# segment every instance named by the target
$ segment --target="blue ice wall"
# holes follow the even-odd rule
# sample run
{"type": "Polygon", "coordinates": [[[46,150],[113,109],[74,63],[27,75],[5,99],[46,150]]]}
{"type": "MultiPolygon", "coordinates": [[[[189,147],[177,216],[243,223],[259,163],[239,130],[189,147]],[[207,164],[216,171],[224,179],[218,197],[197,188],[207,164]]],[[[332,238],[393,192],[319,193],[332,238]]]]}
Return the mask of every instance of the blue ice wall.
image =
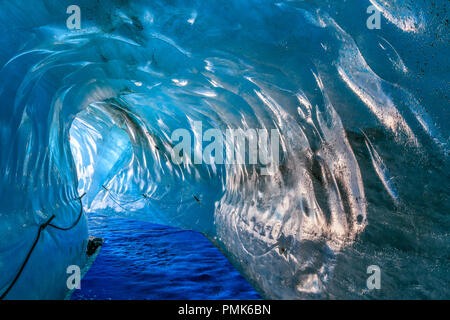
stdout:
{"type": "MultiPolygon", "coordinates": [[[[323,1],[77,1],[82,13],[82,30],[68,30],[66,9],[73,1],[30,1],[0,1],[0,230],[0,293],[7,289],[36,237],[40,225],[54,215],[57,226],[70,226],[80,212],[79,196],[86,193],[82,201],[86,212],[114,211],[118,215],[203,232],[266,298],[400,297],[448,297],[448,289],[434,290],[438,283],[449,280],[448,197],[449,160],[448,65],[448,1],[323,1]],[[261,174],[261,165],[238,165],[176,164],[170,161],[171,135],[175,129],[185,128],[195,136],[201,134],[194,123],[201,121],[203,133],[210,128],[275,129],[281,137],[280,163],[269,176],[261,174]],[[376,263],[387,270],[383,294],[365,290],[366,267],[376,263]],[[381,13],[381,29],[367,29],[368,6],[373,5],[381,13]],[[423,267],[434,272],[422,273],[423,267]]],[[[84,215],[76,227],[67,232],[46,227],[22,275],[6,298],[56,298],[64,296],[67,265],[82,265],[88,232],[84,215]]]]}

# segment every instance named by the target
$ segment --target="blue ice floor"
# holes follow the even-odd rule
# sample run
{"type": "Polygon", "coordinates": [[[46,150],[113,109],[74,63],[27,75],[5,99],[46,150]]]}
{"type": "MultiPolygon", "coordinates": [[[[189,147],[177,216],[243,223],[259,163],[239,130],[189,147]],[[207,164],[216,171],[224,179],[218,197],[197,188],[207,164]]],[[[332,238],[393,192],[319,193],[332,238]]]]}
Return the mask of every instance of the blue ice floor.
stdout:
{"type": "Polygon", "coordinates": [[[192,299],[261,299],[261,297],[220,252],[202,235],[196,232],[181,230],[139,221],[108,216],[90,215],[89,220],[90,234],[104,238],[105,242],[93,265],[82,280],[80,290],[74,290],[71,300],[98,299],[192,299]]]}

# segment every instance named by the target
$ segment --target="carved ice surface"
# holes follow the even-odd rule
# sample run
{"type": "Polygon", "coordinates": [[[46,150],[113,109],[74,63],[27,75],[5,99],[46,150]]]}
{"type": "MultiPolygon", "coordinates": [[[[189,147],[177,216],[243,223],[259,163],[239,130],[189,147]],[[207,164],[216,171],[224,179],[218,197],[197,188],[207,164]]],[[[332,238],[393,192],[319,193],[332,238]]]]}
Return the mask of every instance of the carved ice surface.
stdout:
{"type": "MultiPolygon", "coordinates": [[[[448,1],[334,1],[328,0],[286,1],[226,0],[214,1],[25,1],[0,1],[0,294],[11,284],[35,238],[39,226],[55,214],[54,224],[68,227],[77,218],[81,204],[76,200],[82,193],[85,212],[108,212],[161,224],[202,231],[242,273],[266,298],[449,297],[449,128],[448,1]],[[172,131],[183,127],[197,137],[202,135],[193,123],[201,121],[203,133],[209,129],[276,129],[280,136],[280,161],[272,175],[262,175],[260,165],[204,164],[175,164],[170,157],[172,131]],[[365,285],[367,266],[379,265],[383,273],[382,290],[368,291],[365,285]],[[66,29],[66,7],[77,2],[82,11],[81,30],[66,29]],[[382,13],[381,30],[366,29],[367,9],[371,4],[382,13]]],[[[25,270],[6,298],[64,298],[67,265],[83,265],[88,231],[85,216],[70,232],[45,228],[25,270]]]]}

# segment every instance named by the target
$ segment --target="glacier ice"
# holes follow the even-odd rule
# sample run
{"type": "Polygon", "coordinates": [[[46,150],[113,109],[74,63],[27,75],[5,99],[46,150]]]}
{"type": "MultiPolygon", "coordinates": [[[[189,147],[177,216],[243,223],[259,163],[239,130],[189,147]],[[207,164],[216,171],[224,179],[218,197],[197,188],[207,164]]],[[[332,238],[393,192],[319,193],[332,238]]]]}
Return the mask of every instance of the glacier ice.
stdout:
{"type": "MultiPolygon", "coordinates": [[[[413,288],[406,276],[388,276],[386,297],[424,296],[435,297],[432,288],[440,280],[448,281],[448,189],[443,188],[448,182],[448,72],[443,74],[449,35],[426,1],[343,1],[258,1],[254,0],[200,1],[78,1],[82,14],[82,30],[66,29],[66,9],[72,1],[0,1],[0,262],[0,294],[9,286],[33,242],[40,225],[54,215],[53,224],[67,227],[77,218],[80,208],[77,198],[84,193],[83,204],[85,212],[104,212],[203,232],[266,298],[331,298],[364,296],[365,267],[380,263],[394,273],[406,269],[420,286],[413,288]],[[181,165],[170,162],[171,131],[184,127],[195,134],[194,121],[201,121],[204,129],[253,128],[277,129],[281,138],[281,158],[274,175],[262,175],[258,165],[181,165]],[[366,7],[373,3],[388,20],[377,33],[366,30],[366,7]],[[434,266],[436,275],[424,275],[415,266],[434,266]],[[428,63],[426,74],[415,60],[428,63]]],[[[68,231],[45,228],[26,268],[6,298],[64,298],[67,265],[84,265],[88,233],[85,214],[75,228],[68,231]]],[[[448,4],[437,1],[438,11],[444,12],[448,4]]]]}

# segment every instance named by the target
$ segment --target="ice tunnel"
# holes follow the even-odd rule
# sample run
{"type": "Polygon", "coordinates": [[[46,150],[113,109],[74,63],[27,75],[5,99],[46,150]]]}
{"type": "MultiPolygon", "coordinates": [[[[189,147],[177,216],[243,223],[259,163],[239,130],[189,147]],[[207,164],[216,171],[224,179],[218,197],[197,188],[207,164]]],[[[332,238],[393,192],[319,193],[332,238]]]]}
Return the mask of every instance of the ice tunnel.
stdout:
{"type": "MultiPolygon", "coordinates": [[[[5,299],[61,299],[66,295],[67,265],[85,265],[89,212],[102,212],[202,232],[265,298],[286,299],[312,298],[417,297],[449,297],[448,287],[437,284],[449,282],[449,171],[448,52],[449,35],[445,17],[436,17],[434,12],[447,12],[447,1],[338,1],[237,1],[27,1],[0,1],[0,295],[5,299]],[[202,153],[216,137],[207,134],[211,128],[225,134],[229,130],[275,130],[279,137],[279,160],[266,175],[262,163],[216,163],[219,151],[242,152],[226,142],[207,162],[202,153]],[[366,291],[366,268],[378,264],[385,273],[382,293],[366,291]],[[383,24],[380,30],[368,30],[366,8],[372,5],[381,12],[383,24]],[[77,5],[81,10],[81,29],[69,30],[66,25],[68,6],[77,5]],[[173,149],[183,139],[191,148],[181,164],[173,161],[173,149]],[[189,138],[173,135],[178,129],[190,133],[189,138]]],[[[272,147],[266,142],[259,149],[272,147]]]]}

